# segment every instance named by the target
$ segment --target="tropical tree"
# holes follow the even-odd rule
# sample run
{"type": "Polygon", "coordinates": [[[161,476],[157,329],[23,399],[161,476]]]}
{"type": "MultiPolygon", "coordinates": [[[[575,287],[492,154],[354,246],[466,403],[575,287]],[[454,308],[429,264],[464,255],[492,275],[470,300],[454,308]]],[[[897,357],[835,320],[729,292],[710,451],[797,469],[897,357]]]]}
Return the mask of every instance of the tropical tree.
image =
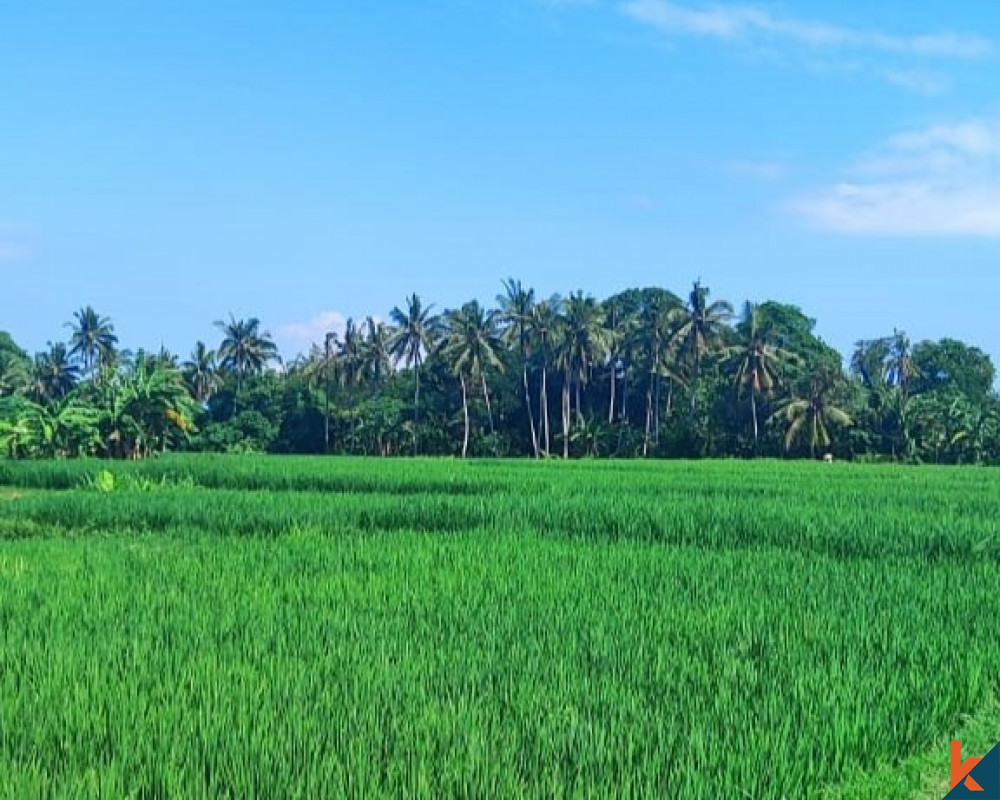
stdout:
{"type": "Polygon", "coordinates": [[[69,354],[82,360],[85,372],[89,377],[93,377],[95,369],[99,362],[112,356],[119,339],[114,333],[114,328],[109,318],[103,317],[96,312],[93,307],[88,305],[74,313],[74,321],[65,324],[72,331],[69,342],[69,354]]]}
{"type": "Polygon", "coordinates": [[[531,400],[528,376],[528,358],[532,320],[535,307],[535,293],[533,289],[525,289],[520,281],[512,278],[503,282],[504,293],[496,297],[500,310],[500,318],[505,326],[503,334],[505,344],[518,352],[522,375],[522,386],[525,408],[528,419],[533,453],[537,458],[539,454],[539,442],[531,400]]]}
{"type": "Polygon", "coordinates": [[[559,364],[563,372],[562,400],[563,456],[568,457],[571,423],[574,407],[577,426],[583,422],[581,391],[589,382],[594,367],[605,359],[608,351],[609,335],[604,325],[604,315],[600,306],[592,296],[577,292],[570,295],[565,304],[563,319],[563,334],[557,356],[559,364]]]}
{"type": "Polygon", "coordinates": [[[362,374],[378,396],[385,382],[392,373],[391,329],[385,322],[378,322],[370,315],[365,321],[363,339],[360,353],[362,374]]]}
{"type": "Polygon", "coordinates": [[[782,422],[786,425],[785,448],[789,451],[798,446],[807,445],[811,457],[815,457],[817,448],[829,448],[833,442],[833,432],[839,427],[846,427],[853,424],[850,415],[837,405],[836,394],[840,381],[836,373],[823,369],[813,376],[809,396],[801,398],[792,397],[779,406],[770,419],[775,422],[782,422]]]}
{"type": "MultiPolygon", "coordinates": [[[[727,323],[734,314],[731,304],[725,301],[709,302],[710,289],[695,281],[686,308],[676,310],[673,314],[676,327],[671,343],[672,352],[676,358],[686,361],[691,367],[693,389],[697,389],[701,376],[702,366],[705,356],[720,347],[728,330],[727,323]]],[[[690,412],[693,419],[696,400],[696,391],[692,391],[690,412]]]]}
{"type": "Polygon", "coordinates": [[[550,411],[548,395],[548,373],[559,347],[564,325],[561,313],[563,301],[557,294],[535,304],[527,324],[528,333],[534,349],[538,356],[540,373],[539,392],[540,426],[540,449],[548,456],[551,452],[551,434],[550,411]]]}
{"type": "Polygon", "coordinates": [[[676,348],[672,346],[678,325],[678,308],[669,297],[652,297],[642,307],[638,321],[632,332],[631,349],[640,354],[647,370],[645,423],[642,454],[648,455],[653,444],[659,444],[663,381],[667,380],[667,415],[672,411],[674,386],[687,386],[686,366],[677,356],[676,348]]]}
{"type": "Polygon", "coordinates": [[[29,362],[15,354],[4,350],[0,350],[0,398],[7,397],[25,390],[29,384],[30,378],[30,367],[29,362]]]}
{"type": "Polygon", "coordinates": [[[238,390],[242,388],[243,381],[246,377],[261,373],[269,363],[280,360],[277,347],[268,331],[261,331],[261,321],[256,318],[242,319],[238,320],[231,314],[229,322],[216,321],[215,326],[224,334],[217,353],[221,368],[231,373],[236,377],[238,390]]]}
{"type": "Polygon", "coordinates": [[[197,341],[189,359],[183,365],[183,375],[194,399],[202,405],[208,401],[221,384],[216,355],[215,351],[211,349],[201,340],[197,341]]]}
{"type": "Polygon", "coordinates": [[[723,356],[734,368],[734,381],[738,391],[745,391],[749,397],[755,446],[759,439],[758,398],[769,399],[780,380],[780,369],[783,364],[800,361],[798,356],[773,342],[771,338],[771,331],[764,327],[758,306],[748,302],[745,306],[741,323],[737,327],[738,342],[722,350],[723,356]]]}
{"type": "Polygon", "coordinates": [[[37,402],[46,403],[62,399],[71,392],[79,380],[79,369],[72,363],[66,344],[61,342],[50,343],[48,351],[36,355],[33,365],[29,392],[37,402]]]}
{"type": "Polygon", "coordinates": [[[431,313],[434,305],[424,306],[419,296],[415,293],[406,298],[406,307],[404,311],[397,306],[393,308],[390,315],[394,328],[390,341],[390,351],[395,359],[414,371],[414,415],[413,438],[414,454],[419,451],[418,436],[420,384],[420,370],[425,354],[433,350],[437,343],[440,327],[440,319],[431,313]]]}
{"type": "Polygon", "coordinates": [[[447,314],[445,333],[441,343],[441,353],[449,365],[452,372],[459,380],[461,388],[464,428],[462,458],[466,457],[469,443],[470,425],[467,382],[478,382],[481,386],[488,417],[491,437],[496,436],[487,380],[487,369],[502,371],[503,365],[500,355],[502,348],[498,326],[498,311],[486,310],[475,300],[447,314]]]}

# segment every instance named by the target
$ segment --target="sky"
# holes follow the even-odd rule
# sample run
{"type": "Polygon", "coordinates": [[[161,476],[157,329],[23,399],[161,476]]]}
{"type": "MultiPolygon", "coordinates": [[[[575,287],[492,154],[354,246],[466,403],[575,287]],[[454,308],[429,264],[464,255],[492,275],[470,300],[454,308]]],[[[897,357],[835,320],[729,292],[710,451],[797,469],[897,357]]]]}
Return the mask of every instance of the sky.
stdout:
{"type": "Polygon", "coordinates": [[[716,3],[682,0],[386,0],[377,3],[318,0],[148,0],[38,0],[5,8],[0,31],[0,323],[30,352],[69,335],[65,322],[88,303],[113,320],[123,345],[189,352],[195,341],[218,342],[214,320],[258,316],[290,358],[348,317],[386,316],[413,291],[441,310],[474,298],[491,303],[505,278],[516,277],[543,296],[581,289],[600,298],[629,287],[662,286],[684,295],[696,278],[736,306],[769,298],[795,304],[817,320],[817,333],[848,356],[855,341],[905,330],[915,340],[952,336],[984,348],[1000,364],[1000,95],[1000,9],[988,1],[716,3]]]}

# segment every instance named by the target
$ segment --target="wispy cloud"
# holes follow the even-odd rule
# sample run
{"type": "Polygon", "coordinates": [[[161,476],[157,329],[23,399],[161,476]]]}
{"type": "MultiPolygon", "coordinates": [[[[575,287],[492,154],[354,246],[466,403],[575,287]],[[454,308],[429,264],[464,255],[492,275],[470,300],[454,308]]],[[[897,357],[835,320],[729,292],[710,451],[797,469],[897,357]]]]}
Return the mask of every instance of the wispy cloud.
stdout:
{"type": "Polygon", "coordinates": [[[904,132],[892,137],[876,150],[857,160],[841,182],[796,201],[792,208],[813,226],[850,235],[973,236],[1000,237],[1000,121],[971,120],[904,132]]]}
{"type": "Polygon", "coordinates": [[[947,91],[949,87],[949,82],[947,78],[937,73],[929,71],[916,69],[900,69],[898,70],[887,70],[882,73],[882,78],[891,84],[915,93],[930,96],[937,96],[947,91]]]}
{"type": "Polygon", "coordinates": [[[343,313],[335,310],[330,310],[321,312],[308,320],[287,323],[278,327],[275,335],[280,348],[286,353],[297,353],[309,348],[314,343],[321,343],[328,332],[334,332],[339,336],[343,334],[347,318],[343,313]]]}
{"type": "Polygon", "coordinates": [[[664,0],[629,0],[623,7],[625,13],[633,19],[673,34],[705,37],[728,41],[740,41],[761,43],[783,41],[811,48],[868,50],[903,55],[964,59],[979,59],[991,55],[995,49],[991,41],[981,36],[945,32],[916,35],[901,35],[779,15],[754,5],[729,5],[691,6],[664,0]]]}

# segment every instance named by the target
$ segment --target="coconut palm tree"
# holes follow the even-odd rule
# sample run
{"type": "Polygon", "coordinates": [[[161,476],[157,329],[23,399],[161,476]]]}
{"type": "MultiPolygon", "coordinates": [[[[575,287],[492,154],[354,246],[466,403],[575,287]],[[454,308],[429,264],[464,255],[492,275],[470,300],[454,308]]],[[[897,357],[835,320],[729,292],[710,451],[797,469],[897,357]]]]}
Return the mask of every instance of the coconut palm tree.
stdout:
{"type": "Polygon", "coordinates": [[[392,372],[391,333],[390,327],[383,322],[378,322],[371,315],[365,320],[361,354],[362,374],[378,396],[385,381],[392,372]]]}
{"type": "MultiPolygon", "coordinates": [[[[674,311],[674,318],[677,325],[671,344],[675,357],[687,361],[691,368],[693,389],[697,388],[700,380],[702,363],[705,356],[719,347],[727,328],[726,322],[733,317],[733,309],[730,303],[723,301],[707,302],[711,291],[696,281],[690,294],[687,307],[674,311]]],[[[690,412],[693,419],[696,399],[696,391],[692,391],[690,412]]]]}
{"type": "Polygon", "coordinates": [[[758,397],[770,398],[780,379],[780,369],[783,363],[800,363],[798,356],[772,342],[770,332],[762,326],[760,313],[757,306],[748,302],[744,308],[742,323],[737,327],[738,342],[723,349],[722,355],[734,368],[734,381],[738,391],[745,391],[749,394],[754,440],[756,445],[759,435],[758,408],[758,397]]]}
{"type": "Polygon", "coordinates": [[[561,314],[563,301],[557,294],[535,304],[527,324],[528,335],[532,346],[538,356],[540,364],[539,401],[540,425],[541,429],[539,439],[540,450],[547,456],[551,451],[551,430],[548,394],[548,377],[549,369],[553,364],[563,330],[563,322],[561,314]]]}
{"type": "Polygon", "coordinates": [[[30,377],[30,369],[29,362],[15,353],[5,350],[0,350],[0,398],[6,397],[22,391],[29,385],[30,377]]]}
{"type": "Polygon", "coordinates": [[[666,297],[653,299],[642,308],[640,318],[632,333],[630,348],[640,354],[648,372],[646,400],[645,429],[643,443],[643,456],[648,456],[651,446],[659,443],[660,436],[663,382],[667,381],[667,415],[672,411],[674,386],[686,386],[688,382],[684,363],[677,358],[676,350],[672,345],[678,326],[678,308],[666,297]]]}
{"type": "Polygon", "coordinates": [[[558,353],[558,360],[563,372],[562,402],[563,446],[564,457],[568,457],[570,426],[574,405],[576,424],[582,423],[581,390],[588,384],[594,368],[606,358],[608,350],[609,334],[604,325],[604,315],[600,306],[592,296],[577,292],[570,295],[565,305],[564,320],[564,333],[558,353]],[[571,393],[575,401],[571,406],[571,393]]]}
{"type": "Polygon", "coordinates": [[[488,416],[491,436],[495,434],[491,404],[486,376],[488,370],[502,371],[503,365],[500,355],[502,345],[498,328],[498,312],[494,310],[485,310],[474,300],[447,314],[445,334],[441,344],[441,353],[450,365],[452,373],[459,379],[461,388],[464,426],[462,457],[467,457],[470,429],[467,381],[480,382],[488,416]]]}
{"type": "Polygon", "coordinates": [[[36,355],[32,369],[31,387],[30,392],[38,402],[45,403],[56,401],[64,397],[71,392],[79,380],[79,369],[71,361],[68,349],[65,343],[49,343],[49,350],[36,355]]]}
{"type": "Polygon", "coordinates": [[[248,376],[261,373],[269,363],[280,360],[278,349],[269,332],[261,330],[261,321],[256,318],[242,319],[238,320],[231,314],[229,322],[216,321],[215,326],[224,334],[217,353],[221,368],[230,372],[236,377],[238,390],[242,389],[243,380],[248,376]]]}
{"type": "Polygon", "coordinates": [[[406,310],[402,310],[398,306],[393,308],[390,315],[394,329],[390,342],[390,351],[395,359],[414,371],[414,420],[413,431],[414,455],[418,452],[419,395],[420,391],[420,370],[425,354],[430,352],[436,346],[440,327],[440,319],[432,314],[433,304],[425,307],[418,295],[414,293],[406,298],[406,310]]]}
{"type": "Polygon", "coordinates": [[[519,356],[522,374],[522,386],[525,406],[529,424],[533,452],[536,458],[539,454],[539,443],[529,389],[528,370],[528,350],[530,339],[530,326],[535,304],[535,293],[533,289],[525,289],[519,281],[512,278],[503,282],[504,292],[496,297],[500,310],[500,317],[504,325],[503,338],[508,347],[515,348],[519,356]]]}
{"type": "Polygon", "coordinates": [[[210,399],[220,385],[217,360],[215,351],[210,349],[203,341],[197,341],[189,359],[183,365],[184,377],[193,396],[198,403],[204,404],[210,399]]]}
{"type": "Polygon", "coordinates": [[[836,405],[835,394],[840,381],[839,376],[827,369],[822,369],[813,376],[809,396],[804,398],[791,398],[784,402],[772,416],[770,421],[780,421],[786,423],[785,448],[790,451],[797,445],[807,444],[811,456],[815,457],[817,448],[827,448],[832,444],[835,427],[846,427],[854,424],[848,413],[836,405]]]}
{"type": "Polygon", "coordinates": [[[99,362],[108,358],[113,352],[119,340],[114,333],[114,327],[109,318],[101,316],[89,305],[74,313],[74,321],[65,324],[72,331],[69,342],[69,354],[82,360],[85,374],[89,377],[93,377],[95,369],[99,362]]]}

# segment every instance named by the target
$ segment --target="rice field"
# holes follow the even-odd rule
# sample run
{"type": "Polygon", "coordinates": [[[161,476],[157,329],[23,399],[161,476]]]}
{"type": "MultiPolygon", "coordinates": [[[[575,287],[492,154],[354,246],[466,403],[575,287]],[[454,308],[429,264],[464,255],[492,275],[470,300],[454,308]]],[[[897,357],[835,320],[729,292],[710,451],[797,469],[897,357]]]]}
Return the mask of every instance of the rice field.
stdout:
{"type": "Polygon", "coordinates": [[[0,462],[0,797],[430,797],[891,797],[866,793],[873,773],[944,747],[950,737],[993,708],[999,675],[1000,471],[758,462],[480,462],[180,456],[129,464],[0,462]]]}

